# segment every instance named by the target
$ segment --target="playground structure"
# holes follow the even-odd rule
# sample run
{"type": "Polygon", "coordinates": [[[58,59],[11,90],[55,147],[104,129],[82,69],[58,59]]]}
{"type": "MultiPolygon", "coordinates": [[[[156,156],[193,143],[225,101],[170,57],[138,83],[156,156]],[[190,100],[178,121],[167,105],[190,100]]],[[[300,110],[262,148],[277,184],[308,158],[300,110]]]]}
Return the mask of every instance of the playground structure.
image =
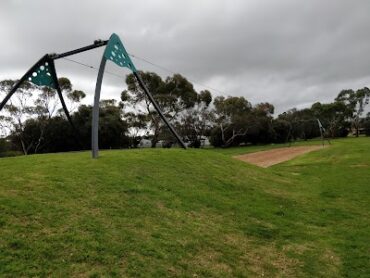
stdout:
{"type": "Polygon", "coordinates": [[[92,116],[92,128],[91,141],[92,157],[97,159],[99,150],[98,134],[99,128],[99,106],[101,89],[106,63],[109,60],[120,67],[125,67],[132,71],[139,85],[145,93],[148,98],[161,118],[178,141],[181,146],[186,150],[186,146],[179,135],[166,118],[159,106],[147,88],[131,59],[119,37],[113,33],[108,40],[96,40],[93,44],[63,53],[59,54],[46,54],[38,61],[22,76],[5,97],[0,104],[0,112],[12,96],[23,83],[27,81],[39,86],[46,86],[56,90],[64,112],[68,121],[72,127],[76,138],[78,138],[78,131],[75,127],[72,120],[64,100],[58,79],[54,61],[58,59],[63,58],[104,46],[106,47],[102,57],[96,83],[92,116]]]}
{"type": "Polygon", "coordinates": [[[325,137],[326,130],[323,126],[320,120],[320,119],[317,118],[318,125],[320,130],[320,133],[322,141],[322,144],[324,147],[325,143],[325,139],[328,141],[329,145],[332,143],[330,142],[329,138],[325,138],[325,137]]]}

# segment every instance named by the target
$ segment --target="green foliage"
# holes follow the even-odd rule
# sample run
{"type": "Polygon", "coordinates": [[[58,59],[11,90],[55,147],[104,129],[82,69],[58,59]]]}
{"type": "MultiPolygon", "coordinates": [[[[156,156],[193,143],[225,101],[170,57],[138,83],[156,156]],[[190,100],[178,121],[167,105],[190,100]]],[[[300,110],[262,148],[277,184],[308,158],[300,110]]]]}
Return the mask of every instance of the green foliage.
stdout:
{"type": "Polygon", "coordinates": [[[355,93],[353,90],[345,90],[341,91],[336,99],[337,102],[343,103],[346,109],[346,114],[345,114],[352,124],[352,127],[356,129],[356,136],[359,137],[359,130],[361,122],[360,118],[362,115],[367,104],[369,104],[370,96],[370,89],[366,87],[362,89],[358,89],[355,93]]]}
{"type": "Polygon", "coordinates": [[[323,125],[327,127],[328,135],[333,138],[338,137],[346,137],[349,131],[351,125],[348,119],[351,115],[351,111],[345,103],[341,101],[334,101],[336,102],[326,104],[322,104],[318,102],[313,104],[311,108],[314,115],[319,118],[323,125]]]}
{"type": "Polygon", "coordinates": [[[368,245],[370,221],[369,153],[370,143],[368,137],[333,141],[330,147],[267,169],[261,169],[233,159],[231,155],[264,149],[260,147],[205,150],[154,150],[102,151],[99,160],[91,160],[88,152],[45,155],[0,159],[0,276],[25,277],[33,276],[84,277],[114,276],[119,277],[320,277],[369,277],[370,271],[368,245]]]}
{"type": "Polygon", "coordinates": [[[274,111],[274,106],[269,103],[260,103],[254,106],[247,100],[243,97],[217,97],[214,102],[215,124],[212,133],[211,141],[214,146],[220,146],[227,147],[250,143],[254,144],[261,143],[269,143],[275,141],[275,132],[272,124],[273,120],[272,115],[274,111]]]}
{"type": "MultiPolygon", "coordinates": [[[[161,108],[162,112],[173,125],[177,124],[182,114],[186,114],[201,103],[208,107],[213,98],[209,91],[203,91],[198,94],[191,83],[184,77],[179,74],[176,74],[163,80],[160,76],[152,72],[139,72],[139,73],[147,87],[161,108]]],[[[146,125],[144,130],[152,132],[152,147],[154,147],[160,138],[164,138],[171,144],[175,141],[172,135],[168,138],[168,133],[156,111],[148,99],[145,93],[139,85],[134,75],[130,74],[126,79],[128,90],[121,93],[121,106],[125,108],[130,107],[137,112],[137,117],[140,117],[140,123],[145,121],[146,125]]],[[[132,112],[129,112],[128,118],[132,119],[132,112]]],[[[189,130],[190,126],[188,125],[184,130],[189,130]]],[[[132,140],[135,141],[136,135],[133,135],[132,140]]],[[[192,134],[182,134],[186,137],[192,134]]],[[[196,132],[193,128],[192,133],[196,132]]]]}
{"type": "Polygon", "coordinates": [[[6,139],[4,138],[0,138],[0,153],[2,153],[6,152],[10,150],[10,146],[6,139]]]}
{"type": "Polygon", "coordinates": [[[325,119],[322,113],[316,112],[319,106],[321,110],[322,103],[315,103],[311,109],[304,109],[300,110],[294,109],[289,110],[278,116],[278,120],[283,120],[287,125],[288,130],[282,130],[280,124],[276,125],[278,129],[274,131],[278,133],[280,132],[282,134],[277,134],[278,142],[280,142],[280,139],[286,136],[286,140],[289,138],[296,140],[298,139],[302,139],[306,140],[321,136],[320,131],[317,120],[318,118],[326,124],[325,119]]]}
{"type": "Polygon", "coordinates": [[[207,90],[205,90],[200,92],[198,98],[198,102],[202,102],[208,107],[212,101],[212,97],[211,93],[207,90]]]}
{"type": "MultiPolygon", "coordinates": [[[[39,153],[59,152],[74,151],[84,149],[90,149],[91,135],[91,114],[92,110],[91,106],[81,105],[78,110],[72,115],[72,119],[79,133],[74,135],[74,131],[65,117],[57,115],[48,119],[38,118],[30,119],[24,122],[22,139],[29,147],[28,154],[39,153]]],[[[109,100],[103,100],[101,103],[99,127],[99,142],[101,149],[115,149],[129,147],[128,139],[125,133],[128,127],[126,122],[122,118],[122,111],[115,101],[109,100]]],[[[12,134],[10,138],[14,145],[19,145],[18,135],[12,134]]]]}
{"type": "Polygon", "coordinates": [[[370,136],[370,112],[369,112],[365,120],[364,121],[365,134],[366,136],[370,136]]]}
{"type": "MultiPolygon", "coordinates": [[[[361,117],[370,99],[370,91],[367,87],[357,90],[342,90],[332,103],[315,103],[309,108],[299,109],[293,108],[274,118],[275,105],[265,102],[252,105],[245,97],[219,96],[213,99],[212,94],[206,90],[197,92],[192,83],[178,73],[164,79],[154,72],[138,72],[167,119],[172,124],[189,147],[200,147],[202,142],[209,139],[213,146],[224,147],[253,144],[283,143],[298,140],[306,140],[322,136],[317,120],[320,120],[324,129],[323,137],[345,137],[351,132],[358,135],[365,130],[365,120],[361,117]]],[[[12,124],[11,137],[13,142],[17,142],[24,153],[42,152],[53,149],[63,151],[80,149],[77,144],[70,142],[71,132],[68,127],[64,135],[49,125],[55,123],[57,128],[61,128],[60,119],[51,122],[57,111],[60,118],[62,112],[56,109],[58,105],[55,90],[45,87],[38,87],[26,81],[18,92],[19,104],[9,103],[5,108],[9,117],[0,116],[0,127],[3,134],[5,129],[3,122],[12,124]],[[56,138],[55,134],[65,139],[65,146],[52,147],[50,142],[56,138]],[[38,98],[32,102],[32,94],[38,93],[38,98]],[[33,134],[25,134],[25,126],[33,134]]],[[[127,89],[121,92],[119,104],[112,100],[103,100],[101,104],[107,109],[107,113],[103,113],[108,126],[100,125],[101,131],[105,133],[100,140],[103,148],[137,147],[143,137],[150,139],[153,148],[161,139],[168,148],[178,142],[165,125],[133,74],[129,74],[126,78],[127,89]]],[[[75,117],[78,122],[84,149],[90,148],[90,119],[89,110],[86,106],[79,108],[75,117]]],[[[62,91],[70,105],[69,109],[74,111],[78,108],[76,104],[86,96],[82,91],[74,90],[69,79],[61,77],[59,81],[62,91]]],[[[5,80],[0,82],[0,91],[9,91],[16,81],[5,80]]],[[[116,63],[120,63],[112,43],[111,50],[116,54],[108,53],[116,63]]]]}
{"type": "MultiPolygon", "coordinates": [[[[50,142],[51,139],[55,139],[56,132],[48,132],[54,128],[50,126],[56,122],[51,119],[54,117],[61,117],[58,113],[58,108],[60,104],[56,90],[52,88],[44,86],[37,86],[29,82],[24,82],[20,88],[15,93],[4,109],[7,117],[0,116],[0,129],[4,123],[10,130],[10,137],[16,150],[22,151],[26,155],[32,153],[44,152],[45,150],[55,149],[50,142]],[[40,150],[44,148],[44,151],[40,150]]],[[[72,84],[68,78],[60,77],[59,82],[62,94],[67,95],[68,103],[71,107],[85,97],[84,91],[73,91],[72,84]]],[[[8,92],[12,88],[16,81],[8,80],[0,81],[0,91],[8,92]]],[[[64,151],[71,150],[69,140],[65,139],[65,145],[60,151],[64,151]]],[[[67,139],[70,134],[69,129],[65,129],[63,134],[63,130],[59,131],[67,139]]],[[[55,126],[60,128],[60,125],[55,126]]]]}
{"type": "MultiPolygon", "coordinates": [[[[122,110],[117,104],[115,100],[102,100],[100,106],[99,133],[99,145],[101,149],[115,149],[128,147],[128,139],[125,134],[128,127],[126,122],[122,118],[122,110]]],[[[91,135],[91,117],[92,107],[83,105],[79,107],[77,112],[73,114],[72,118],[78,130],[83,145],[85,149],[90,149],[91,135]]]]}
{"type": "Polygon", "coordinates": [[[287,121],[282,119],[278,119],[273,122],[273,128],[275,132],[275,142],[278,143],[284,143],[286,142],[289,135],[290,127],[290,123],[287,121]]]}
{"type": "Polygon", "coordinates": [[[222,96],[220,96],[215,98],[214,102],[215,110],[216,114],[218,114],[220,119],[225,119],[230,118],[231,122],[232,121],[234,117],[239,117],[247,114],[251,111],[252,107],[251,103],[243,97],[228,97],[226,98],[222,96]]]}

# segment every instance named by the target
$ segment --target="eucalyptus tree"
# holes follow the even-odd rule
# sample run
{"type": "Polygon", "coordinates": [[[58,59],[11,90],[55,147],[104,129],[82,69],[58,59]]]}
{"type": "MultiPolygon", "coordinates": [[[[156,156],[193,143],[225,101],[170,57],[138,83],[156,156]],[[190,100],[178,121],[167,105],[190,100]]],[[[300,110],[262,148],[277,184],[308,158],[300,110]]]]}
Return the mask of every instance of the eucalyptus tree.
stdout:
{"type": "MultiPolygon", "coordinates": [[[[60,103],[55,89],[45,86],[38,86],[25,80],[9,101],[5,106],[3,115],[0,116],[1,127],[6,127],[12,139],[18,141],[24,154],[27,155],[31,151],[37,153],[45,140],[45,130],[49,123],[51,118],[56,115],[61,114],[60,103]],[[29,132],[33,135],[26,134],[26,126],[29,132]],[[36,127],[37,132],[34,131],[36,127]]],[[[76,91],[72,90],[72,85],[69,79],[63,77],[58,80],[60,84],[62,94],[66,96],[71,107],[80,101],[86,95],[81,91],[76,91]]],[[[17,80],[4,80],[0,82],[0,91],[4,93],[10,92],[17,80]]]]}
{"type": "MultiPolygon", "coordinates": [[[[30,118],[34,117],[36,113],[36,108],[32,99],[33,95],[31,94],[35,91],[36,86],[29,82],[23,82],[15,94],[5,106],[3,110],[6,116],[3,115],[1,120],[6,122],[1,125],[9,127],[9,131],[18,141],[24,154],[27,155],[30,149],[31,149],[35,142],[29,140],[25,133],[25,121],[30,118]]],[[[0,91],[6,93],[10,91],[13,87],[17,80],[4,80],[0,82],[0,91]]]]}
{"type": "Polygon", "coordinates": [[[348,129],[350,126],[350,122],[348,122],[348,114],[349,116],[348,107],[344,103],[339,101],[336,101],[332,103],[323,104],[319,102],[314,103],[311,107],[311,109],[316,118],[319,118],[327,127],[330,137],[334,138],[338,136],[341,137],[348,135],[348,129]]]}
{"type": "MultiPolygon", "coordinates": [[[[166,118],[174,125],[178,124],[180,115],[184,110],[194,106],[197,102],[198,96],[192,84],[184,77],[179,74],[176,74],[163,80],[160,76],[152,72],[140,72],[143,81],[161,108],[162,111],[166,118]]],[[[146,129],[152,133],[152,147],[155,147],[159,139],[160,134],[164,126],[158,114],[154,108],[152,103],[149,99],[133,74],[129,74],[126,79],[128,89],[121,94],[121,99],[125,106],[131,106],[131,107],[135,114],[146,120],[146,129]]]]}
{"type": "Polygon", "coordinates": [[[350,90],[343,90],[340,92],[335,100],[342,103],[346,106],[346,116],[351,120],[352,124],[356,131],[356,136],[359,137],[359,132],[361,117],[366,107],[369,103],[370,97],[370,92],[369,88],[365,87],[356,91],[350,90]]]}
{"type": "Polygon", "coordinates": [[[182,131],[183,136],[188,139],[191,147],[201,147],[201,141],[205,136],[209,135],[213,126],[214,122],[214,114],[210,107],[212,100],[212,95],[208,90],[204,90],[199,93],[195,105],[186,109],[181,113],[180,124],[181,125],[179,129],[182,131]]]}
{"type": "Polygon", "coordinates": [[[252,110],[252,106],[250,102],[243,97],[232,97],[230,96],[226,98],[222,96],[215,97],[214,103],[214,109],[216,129],[212,133],[216,133],[220,132],[220,142],[216,143],[214,139],[212,144],[217,145],[228,146],[233,144],[238,137],[242,137],[246,135],[248,131],[250,122],[250,115],[252,110]]]}

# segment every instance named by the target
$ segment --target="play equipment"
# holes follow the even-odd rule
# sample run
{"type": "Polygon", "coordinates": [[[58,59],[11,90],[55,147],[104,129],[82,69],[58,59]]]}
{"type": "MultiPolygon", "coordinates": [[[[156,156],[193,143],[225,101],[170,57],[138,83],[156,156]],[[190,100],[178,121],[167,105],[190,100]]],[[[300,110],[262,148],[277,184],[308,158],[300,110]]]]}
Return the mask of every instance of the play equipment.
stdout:
{"type": "MultiPolygon", "coordinates": [[[[317,120],[320,131],[322,142],[323,147],[325,144],[325,135],[326,131],[321,122],[317,117],[317,120]]],[[[331,143],[330,141],[329,138],[326,138],[327,142],[328,140],[329,146],[331,143]]]]}
{"type": "Polygon", "coordinates": [[[97,159],[99,149],[98,144],[99,106],[100,96],[105,67],[107,60],[111,61],[120,67],[125,67],[132,71],[138,83],[158,113],[161,118],[168,127],[171,132],[176,138],[181,146],[186,149],[186,146],[180,137],[161,111],[159,106],[147,88],[120,39],[116,34],[112,34],[109,40],[96,40],[93,44],[60,54],[46,54],[35,64],[31,67],[13,87],[0,104],[0,112],[12,96],[23,82],[27,81],[39,86],[46,86],[56,90],[64,112],[68,120],[74,131],[75,136],[78,137],[78,132],[73,123],[65,103],[58,80],[54,61],[58,59],[73,55],[104,46],[106,46],[100,65],[96,83],[92,120],[92,139],[91,143],[92,151],[92,157],[97,159]]]}

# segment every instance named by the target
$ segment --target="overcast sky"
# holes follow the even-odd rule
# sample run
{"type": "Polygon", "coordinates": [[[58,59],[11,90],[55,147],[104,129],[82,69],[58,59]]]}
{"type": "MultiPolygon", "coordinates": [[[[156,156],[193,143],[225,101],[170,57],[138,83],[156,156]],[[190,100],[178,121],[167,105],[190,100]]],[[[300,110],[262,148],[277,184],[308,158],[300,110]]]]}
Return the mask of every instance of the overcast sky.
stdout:
{"type": "MultiPolygon", "coordinates": [[[[253,103],[267,101],[275,104],[277,114],[293,107],[306,107],[317,101],[326,102],[331,101],[341,89],[370,86],[370,1],[366,0],[227,0],[161,0],[129,1],[119,0],[89,1],[65,0],[61,1],[39,0],[0,0],[0,78],[20,78],[31,65],[45,53],[62,52],[90,44],[97,38],[108,39],[112,31],[119,35],[129,52],[184,75],[195,84],[197,90],[205,89],[201,84],[217,89],[212,95],[224,95],[243,96],[253,103]]],[[[63,60],[58,60],[56,64],[58,75],[69,77],[77,89],[82,89],[89,95],[87,102],[91,102],[95,84],[97,71],[63,60]]],[[[123,77],[105,75],[102,98],[118,98],[125,86],[124,76],[129,72],[109,63],[108,70],[123,77]]],[[[75,60],[98,67],[103,49],[70,57],[75,60]]],[[[155,71],[163,76],[171,74],[137,59],[132,59],[138,69],[155,71]]]]}

